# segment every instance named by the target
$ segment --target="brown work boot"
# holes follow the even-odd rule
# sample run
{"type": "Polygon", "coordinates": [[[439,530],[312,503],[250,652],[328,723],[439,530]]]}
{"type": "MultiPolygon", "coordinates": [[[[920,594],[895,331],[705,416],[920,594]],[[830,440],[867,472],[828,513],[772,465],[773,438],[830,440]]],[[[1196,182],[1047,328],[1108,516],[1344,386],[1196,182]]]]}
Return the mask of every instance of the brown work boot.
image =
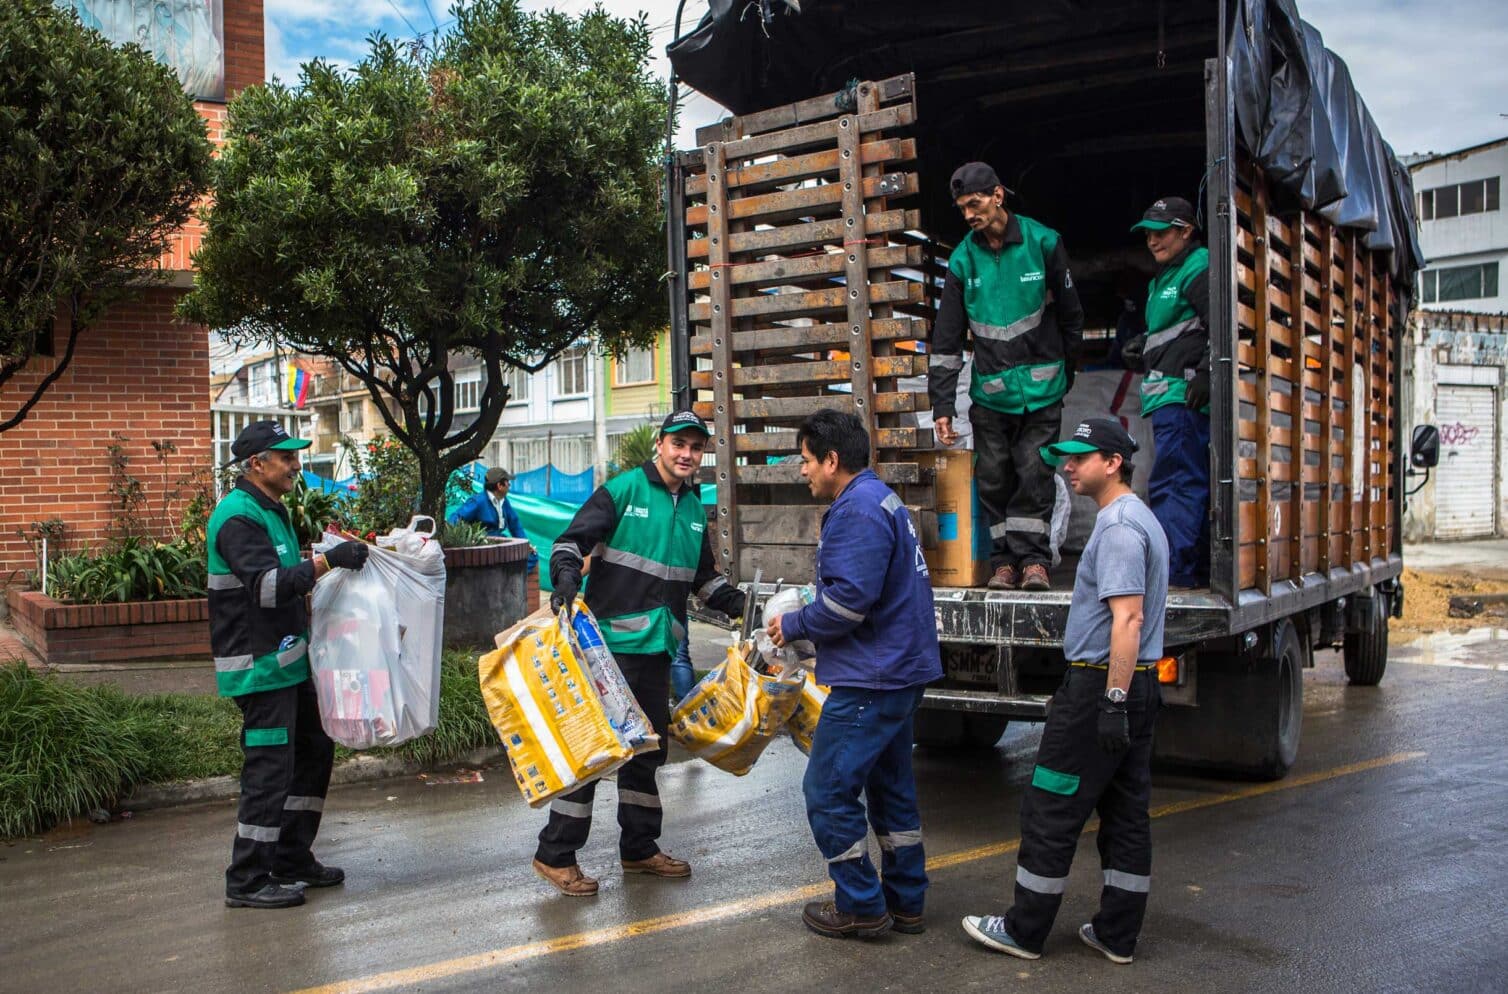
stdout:
{"type": "Polygon", "coordinates": [[[598,881],[584,874],[578,864],[560,868],[548,866],[536,858],[533,862],[533,869],[536,874],[551,884],[563,895],[574,897],[596,896],[599,888],[598,881]]]}
{"type": "Polygon", "coordinates": [[[910,914],[891,909],[890,913],[893,923],[892,927],[895,932],[905,934],[921,934],[926,931],[922,912],[910,914]]]}
{"type": "Polygon", "coordinates": [[[1021,585],[1021,589],[1029,591],[1045,591],[1050,589],[1050,579],[1046,566],[1039,564],[1032,564],[1025,567],[1021,585]]]}
{"type": "Polygon", "coordinates": [[[691,876],[691,869],[688,862],[677,859],[662,851],[645,860],[622,860],[622,867],[625,874],[634,873],[647,874],[662,878],[683,878],[691,876]]]}
{"type": "Polygon", "coordinates": [[[802,916],[804,924],[812,931],[825,937],[870,939],[879,937],[892,928],[893,922],[892,917],[888,912],[877,917],[865,918],[839,911],[833,901],[808,903],[805,907],[802,916]]]}
{"type": "Polygon", "coordinates": [[[1017,589],[1020,583],[1020,574],[1015,566],[1005,565],[997,568],[987,584],[988,589],[1009,590],[1017,589]]]}

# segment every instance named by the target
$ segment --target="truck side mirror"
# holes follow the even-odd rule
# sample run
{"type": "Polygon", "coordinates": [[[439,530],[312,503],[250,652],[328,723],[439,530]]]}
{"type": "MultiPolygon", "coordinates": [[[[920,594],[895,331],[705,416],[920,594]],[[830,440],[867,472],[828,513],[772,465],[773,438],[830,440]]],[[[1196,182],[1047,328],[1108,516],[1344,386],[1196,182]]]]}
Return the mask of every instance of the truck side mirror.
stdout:
{"type": "Polygon", "coordinates": [[[1412,434],[1410,460],[1413,467],[1423,469],[1435,468],[1439,463],[1440,434],[1436,425],[1422,424],[1415,427],[1412,434]]]}

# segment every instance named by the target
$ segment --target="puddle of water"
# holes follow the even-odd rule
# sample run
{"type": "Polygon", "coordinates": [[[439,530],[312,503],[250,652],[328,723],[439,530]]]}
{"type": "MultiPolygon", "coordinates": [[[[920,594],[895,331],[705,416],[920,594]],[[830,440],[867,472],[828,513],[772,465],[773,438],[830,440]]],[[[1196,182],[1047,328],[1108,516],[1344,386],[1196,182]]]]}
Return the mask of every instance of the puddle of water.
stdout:
{"type": "Polygon", "coordinates": [[[1432,665],[1443,665],[1508,672],[1508,629],[1484,627],[1461,633],[1440,632],[1427,634],[1402,646],[1396,655],[1402,661],[1432,665]]]}

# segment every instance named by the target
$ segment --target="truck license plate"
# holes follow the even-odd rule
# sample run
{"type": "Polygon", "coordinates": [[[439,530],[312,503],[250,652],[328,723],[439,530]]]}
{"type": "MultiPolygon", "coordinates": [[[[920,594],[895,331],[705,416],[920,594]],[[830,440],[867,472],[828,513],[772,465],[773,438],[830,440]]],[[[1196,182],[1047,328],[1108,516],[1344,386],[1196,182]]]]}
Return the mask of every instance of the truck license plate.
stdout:
{"type": "Polygon", "coordinates": [[[992,687],[997,686],[997,652],[993,647],[949,646],[944,649],[946,675],[950,680],[960,683],[992,687]]]}

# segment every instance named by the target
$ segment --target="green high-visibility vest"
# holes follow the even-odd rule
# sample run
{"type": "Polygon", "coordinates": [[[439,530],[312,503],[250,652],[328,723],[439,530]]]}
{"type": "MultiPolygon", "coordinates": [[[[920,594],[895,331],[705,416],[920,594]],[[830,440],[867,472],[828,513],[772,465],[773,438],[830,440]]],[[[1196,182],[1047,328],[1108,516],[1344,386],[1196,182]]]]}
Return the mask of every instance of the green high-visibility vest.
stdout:
{"type": "MultiPolygon", "coordinates": [[[[217,541],[220,530],[233,517],[250,518],[266,530],[283,568],[297,566],[301,561],[299,542],[287,516],[262,506],[251,494],[234,488],[219,502],[207,525],[208,581],[212,634],[220,631],[226,619],[232,619],[230,627],[234,651],[214,656],[217,690],[224,697],[288,687],[309,679],[308,632],[286,633],[270,648],[256,654],[250,641],[262,634],[257,612],[268,609],[262,606],[267,591],[247,591],[218,551],[217,541]]],[[[269,572],[270,583],[276,580],[269,572]]]]}
{"type": "Polygon", "coordinates": [[[1188,252],[1179,265],[1165,268],[1150,282],[1145,314],[1148,331],[1143,355],[1148,371],[1141,384],[1141,413],[1144,418],[1165,405],[1186,403],[1187,395],[1186,364],[1190,357],[1202,352],[1204,336],[1208,335],[1188,297],[1188,285],[1209,267],[1208,249],[1201,246],[1188,252]]]}

